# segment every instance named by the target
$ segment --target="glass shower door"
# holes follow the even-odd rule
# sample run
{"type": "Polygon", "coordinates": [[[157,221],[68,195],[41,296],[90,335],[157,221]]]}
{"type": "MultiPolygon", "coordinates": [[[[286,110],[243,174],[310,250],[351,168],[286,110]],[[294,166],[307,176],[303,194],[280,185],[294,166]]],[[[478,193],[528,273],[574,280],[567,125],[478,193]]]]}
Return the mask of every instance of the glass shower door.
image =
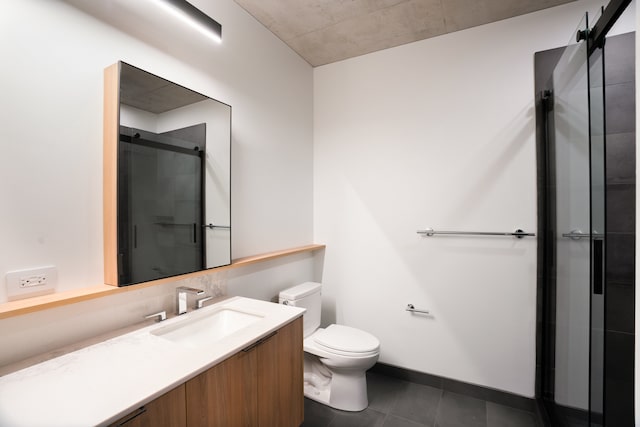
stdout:
{"type": "Polygon", "coordinates": [[[578,37],[568,44],[553,73],[553,126],[550,149],[553,160],[552,177],[556,194],[551,203],[555,206],[553,278],[555,282],[555,323],[553,404],[555,421],[564,425],[590,425],[590,408],[601,394],[601,379],[599,386],[592,369],[592,361],[597,362],[597,341],[592,334],[598,316],[592,317],[592,279],[597,269],[591,259],[598,250],[603,251],[602,241],[596,246],[592,227],[604,212],[604,196],[600,185],[604,177],[604,159],[591,144],[589,62],[586,42],[579,36],[587,34],[588,24],[586,14],[577,30],[578,37]]]}
{"type": "Polygon", "coordinates": [[[555,335],[552,345],[553,368],[552,383],[548,387],[554,425],[567,426],[602,426],[603,399],[604,335],[605,169],[603,66],[601,51],[588,56],[586,37],[588,25],[586,14],[576,31],[577,37],[567,45],[553,73],[553,105],[550,116],[549,148],[552,195],[550,199],[553,236],[551,283],[555,335]]]}
{"type": "Polygon", "coordinates": [[[594,427],[604,425],[604,375],[605,333],[605,270],[606,204],[605,137],[604,80],[604,47],[595,50],[589,57],[589,81],[590,153],[590,192],[591,210],[590,214],[591,278],[590,357],[590,425],[594,427]]]}

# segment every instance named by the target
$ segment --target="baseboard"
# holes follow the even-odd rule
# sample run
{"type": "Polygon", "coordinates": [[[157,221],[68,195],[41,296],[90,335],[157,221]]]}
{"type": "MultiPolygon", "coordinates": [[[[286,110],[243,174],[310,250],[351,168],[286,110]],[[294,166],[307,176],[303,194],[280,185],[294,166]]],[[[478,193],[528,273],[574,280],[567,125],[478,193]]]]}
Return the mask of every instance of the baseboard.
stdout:
{"type": "Polygon", "coordinates": [[[426,385],[445,390],[477,398],[518,409],[527,411],[537,413],[536,403],[535,399],[522,396],[499,390],[471,384],[456,380],[402,368],[382,363],[377,363],[370,371],[376,373],[419,384],[426,385]]]}

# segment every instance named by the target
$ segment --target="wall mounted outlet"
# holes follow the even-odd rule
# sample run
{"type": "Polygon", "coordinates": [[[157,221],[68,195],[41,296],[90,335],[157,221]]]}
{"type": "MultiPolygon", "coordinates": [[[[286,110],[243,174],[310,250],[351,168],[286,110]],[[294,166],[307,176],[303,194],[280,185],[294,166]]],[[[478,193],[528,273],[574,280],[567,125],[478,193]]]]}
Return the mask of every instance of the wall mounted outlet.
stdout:
{"type": "Polygon", "coordinates": [[[9,301],[47,294],[54,292],[57,281],[57,269],[52,266],[33,269],[8,272],[6,275],[7,291],[7,296],[9,301]]]}
{"type": "Polygon", "coordinates": [[[32,275],[20,278],[20,287],[23,288],[27,287],[46,286],[47,282],[47,274],[35,274],[37,275],[32,275]]]}

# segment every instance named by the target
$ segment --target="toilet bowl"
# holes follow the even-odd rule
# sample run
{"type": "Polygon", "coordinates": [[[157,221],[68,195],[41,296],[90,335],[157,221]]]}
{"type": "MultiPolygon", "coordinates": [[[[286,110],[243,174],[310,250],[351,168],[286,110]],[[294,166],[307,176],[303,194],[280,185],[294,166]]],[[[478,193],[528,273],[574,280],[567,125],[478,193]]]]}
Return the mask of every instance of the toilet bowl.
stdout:
{"type": "Polygon", "coordinates": [[[282,291],[279,296],[279,303],[307,308],[303,318],[304,336],[303,346],[304,352],[304,393],[306,397],[337,409],[348,411],[362,411],[368,406],[366,379],[366,371],[375,364],[379,356],[379,340],[371,334],[356,328],[333,324],[325,328],[320,328],[321,296],[321,283],[307,282],[282,291]]]}

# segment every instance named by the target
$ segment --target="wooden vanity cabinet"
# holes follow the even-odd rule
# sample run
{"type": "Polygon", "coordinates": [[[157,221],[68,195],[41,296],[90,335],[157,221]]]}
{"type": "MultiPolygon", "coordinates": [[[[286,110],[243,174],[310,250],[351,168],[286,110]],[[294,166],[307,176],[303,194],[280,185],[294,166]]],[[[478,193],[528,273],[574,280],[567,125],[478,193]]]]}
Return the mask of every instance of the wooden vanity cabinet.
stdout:
{"type": "Polygon", "coordinates": [[[303,325],[300,317],[271,334],[123,418],[110,426],[140,427],[297,427],[302,424],[304,415],[303,376],[303,325]]]}
{"type": "Polygon", "coordinates": [[[256,351],[246,352],[242,351],[187,382],[187,425],[192,427],[201,426],[257,426],[257,395],[255,391],[257,382],[256,371],[256,351]]]}
{"type": "Polygon", "coordinates": [[[161,426],[182,427],[186,427],[185,384],[183,384],[134,411],[121,419],[110,425],[110,427],[157,427],[161,426]]]}
{"type": "Polygon", "coordinates": [[[187,423],[189,427],[210,427],[214,426],[227,427],[297,427],[302,424],[304,415],[302,331],[302,318],[298,318],[277,331],[196,377],[186,383],[187,423]]]}
{"type": "Polygon", "coordinates": [[[257,383],[258,427],[279,427],[300,426],[304,420],[303,359],[303,327],[302,318],[298,318],[293,322],[280,329],[277,334],[257,347],[257,383]]]}

